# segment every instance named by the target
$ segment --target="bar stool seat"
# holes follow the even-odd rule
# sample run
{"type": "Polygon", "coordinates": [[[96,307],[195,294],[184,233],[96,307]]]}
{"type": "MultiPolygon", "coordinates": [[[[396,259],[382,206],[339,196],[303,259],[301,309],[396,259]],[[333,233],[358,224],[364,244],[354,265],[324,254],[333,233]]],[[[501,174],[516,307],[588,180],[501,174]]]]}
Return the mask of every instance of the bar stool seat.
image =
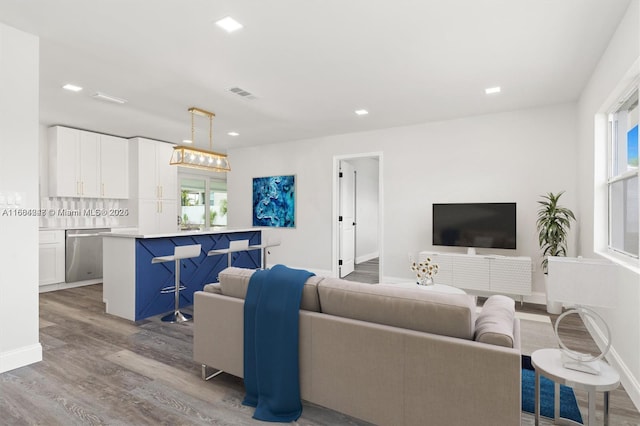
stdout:
{"type": "Polygon", "coordinates": [[[210,250],[207,255],[210,256],[227,254],[227,267],[232,266],[232,254],[236,252],[245,251],[250,251],[249,240],[235,240],[229,242],[229,248],[225,249],[218,249],[210,250]]]}
{"type": "Polygon", "coordinates": [[[180,290],[184,290],[186,287],[180,284],[180,279],[181,259],[199,257],[201,252],[201,244],[194,244],[196,245],[175,246],[173,255],[156,257],[152,258],[152,263],[161,263],[174,261],[175,267],[175,282],[174,286],[169,286],[161,289],[161,293],[175,293],[174,312],[162,317],[163,322],[178,323],[188,321],[192,319],[191,315],[180,312],[179,305],[180,290]]]}

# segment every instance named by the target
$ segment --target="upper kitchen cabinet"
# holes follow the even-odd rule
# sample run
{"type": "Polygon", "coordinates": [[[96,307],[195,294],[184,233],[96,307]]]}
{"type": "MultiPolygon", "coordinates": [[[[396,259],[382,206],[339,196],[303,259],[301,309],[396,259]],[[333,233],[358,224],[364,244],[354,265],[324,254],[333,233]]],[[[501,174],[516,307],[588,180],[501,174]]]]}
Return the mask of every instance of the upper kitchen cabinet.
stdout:
{"type": "Polygon", "coordinates": [[[71,197],[99,197],[100,170],[99,165],[99,135],[95,133],[57,126],[49,128],[48,135],[50,159],[49,168],[50,172],[49,187],[50,196],[71,197]]]}
{"type": "Polygon", "coordinates": [[[152,234],[177,231],[178,206],[177,167],[169,164],[173,149],[173,145],[167,143],[141,138],[132,138],[130,142],[130,198],[129,207],[134,212],[139,232],[152,234]]]}
{"type": "Polygon", "coordinates": [[[131,164],[132,175],[131,198],[144,199],[173,200],[177,199],[177,167],[173,166],[169,164],[173,151],[173,145],[167,143],[141,138],[135,138],[130,140],[131,164]]]}
{"type": "Polygon", "coordinates": [[[128,140],[98,133],[58,126],[48,128],[49,158],[49,195],[56,197],[113,198],[128,198],[129,181],[128,150],[128,140]]]}
{"type": "Polygon", "coordinates": [[[123,138],[116,137],[108,135],[100,135],[100,157],[101,187],[100,189],[102,198],[123,199],[129,198],[129,168],[128,163],[129,155],[128,140],[123,138]]]}

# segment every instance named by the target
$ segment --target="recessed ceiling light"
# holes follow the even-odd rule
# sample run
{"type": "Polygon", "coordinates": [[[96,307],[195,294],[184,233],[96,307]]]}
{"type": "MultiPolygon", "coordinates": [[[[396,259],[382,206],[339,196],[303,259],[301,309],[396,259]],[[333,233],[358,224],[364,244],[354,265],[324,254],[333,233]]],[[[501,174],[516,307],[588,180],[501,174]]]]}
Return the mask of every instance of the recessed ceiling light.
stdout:
{"type": "Polygon", "coordinates": [[[355,112],[356,114],[361,116],[369,114],[369,112],[367,110],[363,109],[357,109],[359,110],[355,110],[355,112]]]}
{"type": "Polygon", "coordinates": [[[63,89],[75,92],[78,92],[82,90],[83,88],[79,86],[72,84],[69,83],[62,86],[63,89]]]}
{"type": "Polygon", "coordinates": [[[227,133],[229,136],[239,136],[239,133],[234,131],[231,131],[227,133]]]}
{"type": "Polygon", "coordinates": [[[182,143],[187,144],[191,144],[192,142],[192,140],[184,139],[186,140],[182,140],[182,143]]]}
{"type": "Polygon", "coordinates": [[[236,20],[229,16],[226,17],[221,19],[217,21],[216,22],[216,26],[217,25],[225,30],[230,33],[239,29],[243,28],[243,25],[236,21],[236,20]]]}
{"type": "Polygon", "coordinates": [[[485,89],[485,93],[488,94],[494,94],[499,93],[501,92],[501,88],[498,86],[494,87],[493,87],[485,89]]]}

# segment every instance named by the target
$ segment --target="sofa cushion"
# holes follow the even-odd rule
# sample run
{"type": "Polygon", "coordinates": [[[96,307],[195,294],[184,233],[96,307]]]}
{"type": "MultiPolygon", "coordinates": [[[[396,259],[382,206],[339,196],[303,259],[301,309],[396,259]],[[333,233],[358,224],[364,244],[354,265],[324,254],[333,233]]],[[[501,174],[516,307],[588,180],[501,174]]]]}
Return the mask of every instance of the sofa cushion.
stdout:
{"type": "Polygon", "coordinates": [[[220,272],[218,275],[218,279],[222,290],[222,294],[227,296],[244,299],[246,294],[250,278],[256,270],[233,267],[228,267],[220,272]]]}
{"type": "Polygon", "coordinates": [[[205,285],[204,284],[203,291],[216,294],[223,294],[222,291],[220,283],[210,283],[205,285]]]}
{"type": "Polygon", "coordinates": [[[423,289],[412,289],[381,284],[373,285],[326,277],[318,286],[318,290],[322,312],[332,315],[419,331],[471,340],[474,335],[475,313],[475,297],[467,295],[440,293],[423,289]]]}
{"type": "Polygon", "coordinates": [[[514,300],[508,297],[500,295],[493,295],[486,300],[482,309],[476,321],[475,341],[513,348],[514,346],[514,332],[513,328],[515,312],[515,304],[514,300]]]}
{"type": "MultiPolygon", "coordinates": [[[[236,298],[245,299],[250,279],[255,270],[235,267],[229,267],[220,272],[218,276],[222,293],[224,295],[236,298]]],[[[325,278],[316,276],[311,276],[305,283],[303,290],[301,304],[301,309],[316,312],[320,312],[320,307],[317,290],[317,285],[325,278]]]]}

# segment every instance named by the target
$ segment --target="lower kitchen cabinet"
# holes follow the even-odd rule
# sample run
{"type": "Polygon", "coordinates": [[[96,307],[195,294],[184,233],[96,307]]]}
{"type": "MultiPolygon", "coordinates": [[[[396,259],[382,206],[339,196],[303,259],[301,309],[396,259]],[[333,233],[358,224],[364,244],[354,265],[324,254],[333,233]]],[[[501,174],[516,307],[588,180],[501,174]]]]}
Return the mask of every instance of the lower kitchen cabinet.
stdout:
{"type": "Polygon", "coordinates": [[[39,284],[40,286],[65,282],[65,242],[64,240],[65,230],[41,230],[39,233],[39,284]]]}

